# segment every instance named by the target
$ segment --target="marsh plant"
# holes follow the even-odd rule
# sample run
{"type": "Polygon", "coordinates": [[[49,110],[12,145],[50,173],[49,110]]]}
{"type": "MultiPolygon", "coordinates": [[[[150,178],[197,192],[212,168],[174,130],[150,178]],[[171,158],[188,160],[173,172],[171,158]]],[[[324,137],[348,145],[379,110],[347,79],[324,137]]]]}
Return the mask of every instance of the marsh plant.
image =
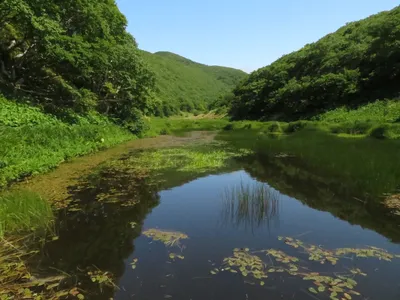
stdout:
{"type": "Polygon", "coordinates": [[[266,222],[269,226],[270,220],[276,220],[279,216],[279,193],[266,184],[262,183],[246,184],[242,182],[238,185],[226,188],[223,197],[223,201],[222,218],[225,223],[230,223],[238,226],[242,225],[246,227],[255,228],[265,224],[266,222]]]}
{"type": "Polygon", "coordinates": [[[288,255],[284,251],[275,249],[250,250],[249,248],[235,248],[232,255],[223,259],[221,267],[212,269],[210,274],[217,275],[219,272],[226,271],[237,274],[237,273],[246,278],[246,283],[264,285],[266,284],[266,280],[274,273],[280,273],[280,279],[283,274],[300,278],[305,281],[309,281],[313,284],[307,289],[309,293],[313,294],[326,293],[332,300],[345,299],[350,300],[355,296],[362,295],[355,289],[358,284],[356,280],[357,276],[364,277],[368,275],[358,268],[349,268],[345,265],[338,265],[337,267],[342,267],[343,271],[339,271],[336,267],[332,273],[326,272],[322,273],[314,271],[315,263],[321,264],[330,263],[336,266],[342,259],[354,261],[359,258],[373,258],[381,260],[390,261],[393,259],[400,258],[400,255],[392,254],[383,249],[372,247],[363,248],[359,249],[353,248],[325,249],[319,246],[304,243],[300,240],[290,237],[279,237],[285,244],[298,250],[299,257],[288,255]],[[303,260],[300,258],[304,253],[308,255],[308,260],[303,260]]]}
{"type": "Polygon", "coordinates": [[[22,234],[33,231],[38,232],[38,231],[47,232],[53,230],[54,215],[50,204],[44,199],[37,194],[29,191],[14,191],[12,192],[6,192],[0,195],[0,238],[7,236],[18,234],[22,234]]]}

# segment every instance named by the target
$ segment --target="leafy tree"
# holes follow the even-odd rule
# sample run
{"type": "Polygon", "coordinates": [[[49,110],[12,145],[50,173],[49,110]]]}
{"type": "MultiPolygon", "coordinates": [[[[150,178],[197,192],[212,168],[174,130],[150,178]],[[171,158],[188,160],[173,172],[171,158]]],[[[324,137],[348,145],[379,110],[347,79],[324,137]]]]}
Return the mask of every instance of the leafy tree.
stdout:
{"type": "Polygon", "coordinates": [[[0,89],[10,93],[28,95],[47,110],[56,113],[61,110],[70,109],[79,112],[95,110],[125,122],[133,121],[137,117],[136,109],[145,113],[153,101],[152,92],[154,81],[152,74],[146,68],[133,37],[126,32],[127,21],[118,9],[113,0],[5,0],[0,3],[0,89]]]}
{"type": "Polygon", "coordinates": [[[252,73],[234,89],[235,98],[231,100],[230,114],[235,119],[271,119],[292,120],[311,117],[340,106],[352,107],[379,99],[397,97],[400,91],[398,83],[400,78],[400,6],[390,11],[380,13],[360,21],[350,23],[335,32],[324,37],[315,43],[307,45],[300,50],[284,56],[273,63],[252,73]]]}

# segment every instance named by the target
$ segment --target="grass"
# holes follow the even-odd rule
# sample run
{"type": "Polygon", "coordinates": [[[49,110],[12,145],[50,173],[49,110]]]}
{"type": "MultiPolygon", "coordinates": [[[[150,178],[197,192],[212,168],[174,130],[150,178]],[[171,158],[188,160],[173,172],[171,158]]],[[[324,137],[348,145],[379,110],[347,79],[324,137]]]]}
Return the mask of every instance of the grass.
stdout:
{"type": "Polygon", "coordinates": [[[317,120],[330,123],[366,122],[379,123],[387,123],[400,122],[400,101],[396,100],[381,100],[362,106],[356,109],[350,109],[343,107],[335,109],[320,115],[317,118],[317,120]]]}
{"type": "Polygon", "coordinates": [[[52,208],[48,202],[37,194],[27,191],[16,191],[14,192],[7,192],[1,195],[0,196],[0,238],[18,234],[25,234],[34,231],[47,231],[52,229],[54,218],[52,208]]]}
{"type": "Polygon", "coordinates": [[[77,117],[74,124],[65,123],[44,113],[37,109],[0,98],[0,134],[1,138],[0,157],[0,188],[5,186],[9,183],[23,177],[47,171],[57,166],[64,161],[76,156],[82,155],[112,146],[127,140],[135,138],[132,134],[109,121],[95,116],[77,117]]]}
{"type": "Polygon", "coordinates": [[[221,130],[230,122],[226,119],[222,118],[205,119],[187,118],[162,118],[152,117],[147,120],[149,129],[144,135],[146,137],[154,137],[159,135],[172,134],[179,135],[191,131],[208,131],[221,130]]]}

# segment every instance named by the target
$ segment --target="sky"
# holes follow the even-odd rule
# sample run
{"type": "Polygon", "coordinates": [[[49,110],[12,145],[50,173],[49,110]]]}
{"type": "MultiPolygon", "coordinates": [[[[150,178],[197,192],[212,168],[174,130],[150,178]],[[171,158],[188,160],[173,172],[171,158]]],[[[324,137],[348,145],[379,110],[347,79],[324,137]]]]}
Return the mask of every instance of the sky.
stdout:
{"type": "Polygon", "coordinates": [[[348,22],[355,21],[384,10],[389,10],[400,4],[396,0],[232,0],[117,0],[118,7],[128,20],[128,30],[135,38],[141,49],[151,52],[168,51],[175,53],[195,61],[209,65],[221,65],[240,69],[250,72],[271,63],[283,55],[299,49],[308,43],[316,41],[325,35],[335,31],[348,22]]]}

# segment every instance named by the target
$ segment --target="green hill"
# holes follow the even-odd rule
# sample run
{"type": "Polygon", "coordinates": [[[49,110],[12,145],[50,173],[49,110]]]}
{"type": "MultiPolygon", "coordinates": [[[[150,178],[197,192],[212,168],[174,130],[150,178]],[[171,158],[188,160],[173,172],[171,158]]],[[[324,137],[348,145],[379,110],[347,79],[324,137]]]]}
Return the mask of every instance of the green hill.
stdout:
{"type": "Polygon", "coordinates": [[[207,66],[169,52],[157,52],[153,54],[145,51],[141,51],[143,58],[155,75],[156,87],[156,93],[162,104],[155,108],[157,115],[167,116],[179,113],[179,111],[195,112],[196,111],[205,111],[211,102],[215,101],[220,95],[228,92],[246,76],[245,72],[236,69],[217,66],[207,66]]]}
{"type": "Polygon", "coordinates": [[[268,66],[255,71],[234,90],[235,97],[232,101],[231,114],[234,119],[292,120],[309,118],[339,107],[353,108],[380,99],[389,98],[396,99],[400,91],[399,81],[400,77],[400,6],[390,10],[369,17],[360,21],[349,23],[334,33],[329,34],[318,41],[307,45],[300,50],[284,56],[268,66]]]}

